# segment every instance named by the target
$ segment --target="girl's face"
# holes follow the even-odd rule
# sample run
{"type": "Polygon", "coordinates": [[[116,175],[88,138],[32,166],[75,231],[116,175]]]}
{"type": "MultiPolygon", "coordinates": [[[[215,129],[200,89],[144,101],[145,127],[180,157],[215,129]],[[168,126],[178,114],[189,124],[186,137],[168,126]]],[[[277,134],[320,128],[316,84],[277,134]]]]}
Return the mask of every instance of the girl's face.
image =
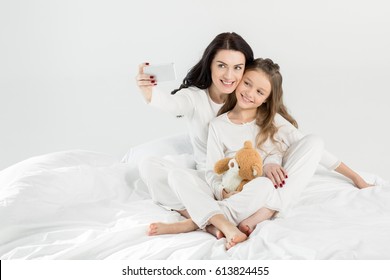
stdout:
{"type": "Polygon", "coordinates": [[[264,103],[270,95],[272,87],[268,77],[263,71],[259,70],[247,70],[244,75],[236,90],[237,105],[244,109],[253,109],[258,107],[264,103]]]}
{"type": "Polygon", "coordinates": [[[242,78],[244,72],[245,64],[245,58],[244,54],[238,51],[230,50],[219,50],[216,54],[211,64],[212,85],[210,87],[212,91],[218,94],[229,94],[233,92],[242,78]]]}

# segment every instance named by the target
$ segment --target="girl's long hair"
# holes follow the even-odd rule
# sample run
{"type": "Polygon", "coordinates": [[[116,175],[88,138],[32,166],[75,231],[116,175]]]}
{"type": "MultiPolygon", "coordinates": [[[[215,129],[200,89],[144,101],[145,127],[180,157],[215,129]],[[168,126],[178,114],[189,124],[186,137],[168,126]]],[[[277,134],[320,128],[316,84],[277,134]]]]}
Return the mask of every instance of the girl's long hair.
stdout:
{"type": "Polygon", "coordinates": [[[247,42],[239,35],[233,32],[225,32],[227,33],[222,33],[216,36],[213,40],[207,47],[204,52],[202,57],[198,63],[190,69],[179,88],[172,91],[171,94],[174,94],[184,88],[187,88],[191,86],[194,86],[200,89],[206,89],[210,87],[212,83],[211,68],[211,64],[217,52],[221,50],[231,50],[238,51],[244,54],[246,60],[246,64],[251,63],[254,58],[253,52],[251,48],[247,42]]]}
{"type": "MultiPolygon", "coordinates": [[[[274,142],[276,142],[274,136],[278,129],[275,125],[274,120],[276,114],[278,113],[297,128],[299,127],[295,119],[289,114],[287,109],[283,102],[282,76],[280,72],[280,66],[268,58],[263,59],[259,57],[246,67],[245,71],[262,71],[268,76],[271,86],[271,92],[266,101],[262,105],[258,107],[256,117],[256,124],[261,128],[256,140],[256,145],[259,149],[263,143],[269,138],[274,142]]],[[[233,93],[228,96],[227,100],[218,113],[220,115],[233,109],[237,102],[236,95],[233,93]]]]}

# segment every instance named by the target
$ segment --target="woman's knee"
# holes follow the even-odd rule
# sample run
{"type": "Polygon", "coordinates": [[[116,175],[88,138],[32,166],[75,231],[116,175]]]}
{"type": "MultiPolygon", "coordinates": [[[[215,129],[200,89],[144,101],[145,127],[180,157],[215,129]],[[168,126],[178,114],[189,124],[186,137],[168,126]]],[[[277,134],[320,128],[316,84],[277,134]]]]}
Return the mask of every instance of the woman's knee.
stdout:
{"type": "Polygon", "coordinates": [[[183,186],[187,185],[182,183],[188,181],[190,176],[185,170],[177,168],[178,169],[173,169],[169,171],[167,176],[168,180],[168,184],[173,188],[175,189],[177,187],[183,186]]]}
{"type": "Polygon", "coordinates": [[[153,174],[157,172],[157,171],[167,167],[166,159],[165,161],[164,159],[157,157],[147,157],[142,159],[141,159],[138,165],[138,168],[141,174],[142,173],[147,175],[148,174],[153,174]]]}

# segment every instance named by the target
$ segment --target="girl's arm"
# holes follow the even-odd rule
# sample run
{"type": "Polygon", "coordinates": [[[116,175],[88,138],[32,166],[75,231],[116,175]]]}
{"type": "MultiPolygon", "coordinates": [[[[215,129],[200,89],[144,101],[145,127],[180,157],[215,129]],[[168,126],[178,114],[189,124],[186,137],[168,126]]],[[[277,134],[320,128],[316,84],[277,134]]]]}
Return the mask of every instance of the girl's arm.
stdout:
{"type": "Polygon", "coordinates": [[[352,180],[356,187],[357,187],[360,189],[361,189],[372,186],[373,185],[368,184],[362,177],[342,162],[340,164],[335,170],[337,172],[352,180]]]}

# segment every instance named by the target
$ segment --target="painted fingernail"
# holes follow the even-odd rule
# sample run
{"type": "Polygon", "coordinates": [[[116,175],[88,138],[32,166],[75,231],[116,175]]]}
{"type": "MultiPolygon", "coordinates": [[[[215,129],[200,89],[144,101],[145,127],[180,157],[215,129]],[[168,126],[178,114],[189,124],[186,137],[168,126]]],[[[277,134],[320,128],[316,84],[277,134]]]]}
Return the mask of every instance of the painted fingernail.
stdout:
{"type": "Polygon", "coordinates": [[[155,78],[153,77],[155,76],[150,76],[151,79],[155,78]]]}
{"type": "Polygon", "coordinates": [[[280,187],[283,187],[283,184],[280,184],[280,187]]]}
{"type": "Polygon", "coordinates": [[[285,178],[288,178],[288,175],[285,175],[285,178]]]}
{"type": "Polygon", "coordinates": [[[149,63],[147,62],[145,62],[145,65],[149,65],[149,63]]]}
{"type": "Polygon", "coordinates": [[[277,189],[279,187],[276,185],[273,186],[277,189]]]}
{"type": "Polygon", "coordinates": [[[151,80],[151,83],[155,83],[155,80],[151,80]]]}
{"type": "Polygon", "coordinates": [[[282,184],[285,184],[285,181],[283,179],[282,184]]]}

